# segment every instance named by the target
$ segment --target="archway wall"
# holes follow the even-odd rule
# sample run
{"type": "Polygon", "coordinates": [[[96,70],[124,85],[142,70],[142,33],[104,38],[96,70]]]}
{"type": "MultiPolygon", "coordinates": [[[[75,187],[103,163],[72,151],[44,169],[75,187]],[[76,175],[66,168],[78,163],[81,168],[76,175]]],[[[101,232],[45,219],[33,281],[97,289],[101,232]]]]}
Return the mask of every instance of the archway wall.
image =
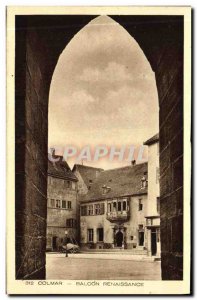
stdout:
{"type": "Polygon", "coordinates": [[[16,184],[15,199],[16,203],[15,207],[16,257],[16,279],[30,278],[28,279],[45,278],[46,225],[47,211],[47,164],[48,130],[48,100],[51,78],[59,56],[66,45],[70,40],[93,16],[88,18],[85,23],[76,26],[70,30],[69,19],[66,23],[61,20],[58,24],[54,24],[54,18],[45,19],[43,23],[43,17],[36,17],[16,16],[16,40],[15,95],[15,105],[16,109],[15,116],[15,180],[16,184]]]}
{"type": "Polygon", "coordinates": [[[37,36],[35,30],[26,30],[26,20],[18,18],[16,22],[17,29],[16,34],[16,94],[15,102],[16,112],[16,143],[15,147],[16,163],[16,208],[15,212],[16,216],[16,278],[45,278],[46,221],[47,191],[47,146],[48,124],[48,82],[45,73],[46,61],[42,54],[46,53],[45,46],[37,36]]]}
{"type": "MultiPolygon", "coordinates": [[[[156,72],[156,76],[159,98],[160,111],[159,116],[160,138],[160,191],[161,195],[160,200],[161,228],[161,257],[162,279],[167,280],[179,280],[183,279],[183,51],[182,47],[183,35],[183,30],[178,39],[175,34],[172,46],[165,50],[162,56],[156,72]]],[[[178,32],[181,33],[181,24],[178,32]]]]}
{"type": "MultiPolygon", "coordinates": [[[[15,101],[16,111],[16,268],[17,278],[45,278],[46,216],[47,208],[47,152],[48,118],[48,97],[52,75],[59,56],[72,37],[92,19],[97,16],[18,16],[16,24],[16,97],[15,101]]],[[[161,175],[161,233],[162,279],[182,279],[182,240],[180,226],[182,222],[182,185],[182,157],[183,153],[182,138],[183,119],[182,112],[183,99],[182,82],[182,73],[183,59],[182,42],[183,38],[182,17],[158,16],[112,16],[114,20],[118,22],[134,37],[141,47],[150,63],[152,68],[155,73],[159,96],[160,114],[160,161],[161,175]]]]}

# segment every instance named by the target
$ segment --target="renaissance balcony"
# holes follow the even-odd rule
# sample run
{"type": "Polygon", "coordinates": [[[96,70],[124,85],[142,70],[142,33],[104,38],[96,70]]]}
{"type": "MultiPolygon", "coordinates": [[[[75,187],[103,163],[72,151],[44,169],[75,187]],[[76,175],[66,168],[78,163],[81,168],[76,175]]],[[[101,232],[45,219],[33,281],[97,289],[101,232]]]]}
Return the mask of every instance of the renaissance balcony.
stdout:
{"type": "Polygon", "coordinates": [[[111,222],[113,223],[114,222],[119,222],[123,223],[128,221],[130,217],[130,215],[129,211],[114,211],[112,212],[107,212],[106,215],[106,219],[111,222]]]}

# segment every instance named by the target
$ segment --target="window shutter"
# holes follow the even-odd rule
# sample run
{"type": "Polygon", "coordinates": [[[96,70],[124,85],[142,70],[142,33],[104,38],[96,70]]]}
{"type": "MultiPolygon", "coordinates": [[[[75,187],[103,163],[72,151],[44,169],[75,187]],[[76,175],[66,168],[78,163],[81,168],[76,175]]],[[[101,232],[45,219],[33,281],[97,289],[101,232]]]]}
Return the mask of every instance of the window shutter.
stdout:
{"type": "Polygon", "coordinates": [[[105,213],[104,210],[104,203],[101,203],[100,208],[100,213],[101,215],[105,213]]]}

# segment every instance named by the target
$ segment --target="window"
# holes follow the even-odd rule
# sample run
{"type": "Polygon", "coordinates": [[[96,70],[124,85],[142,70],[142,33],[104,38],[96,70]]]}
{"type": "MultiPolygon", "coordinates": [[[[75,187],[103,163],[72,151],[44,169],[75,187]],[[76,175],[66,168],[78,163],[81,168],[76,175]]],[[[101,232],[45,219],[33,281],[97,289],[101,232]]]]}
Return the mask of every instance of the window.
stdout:
{"type": "Polygon", "coordinates": [[[151,218],[147,218],[146,223],[147,226],[152,226],[153,224],[153,220],[151,218]]]}
{"type": "Polygon", "coordinates": [[[68,209],[69,209],[73,208],[71,206],[71,201],[66,202],[68,203],[68,209]]]}
{"type": "Polygon", "coordinates": [[[93,242],[93,229],[88,229],[88,242],[93,242]]]}
{"type": "Polygon", "coordinates": [[[67,219],[66,224],[67,227],[74,228],[76,225],[76,220],[71,218],[72,219],[67,219]]]}
{"type": "Polygon", "coordinates": [[[103,191],[103,194],[106,194],[107,192],[107,187],[105,186],[102,187],[103,191]]]}
{"type": "Polygon", "coordinates": [[[87,212],[88,215],[93,215],[93,205],[88,205],[87,212]]]}
{"type": "Polygon", "coordinates": [[[75,190],[76,186],[75,182],[72,182],[72,189],[75,190]]]}
{"type": "Polygon", "coordinates": [[[104,214],[104,203],[98,203],[100,204],[96,204],[95,203],[94,208],[95,215],[100,215],[104,214]]]}
{"type": "Polygon", "coordinates": [[[123,211],[126,211],[127,209],[127,205],[126,201],[123,201],[123,211]]]}
{"type": "Polygon", "coordinates": [[[108,212],[111,212],[112,208],[111,210],[111,203],[108,203],[108,212]]]}
{"type": "Polygon", "coordinates": [[[66,200],[62,200],[62,208],[66,209],[66,200]]]}
{"type": "Polygon", "coordinates": [[[121,211],[121,206],[122,208],[121,202],[118,202],[118,211],[121,211]]]}
{"type": "Polygon", "coordinates": [[[117,203],[118,202],[113,202],[113,211],[116,211],[117,203]]]}
{"type": "Polygon", "coordinates": [[[66,182],[66,187],[69,188],[70,188],[70,186],[71,182],[69,181],[66,182]]]}
{"type": "Polygon", "coordinates": [[[129,237],[131,238],[131,240],[135,239],[132,237],[134,236],[129,237]]]}
{"type": "Polygon", "coordinates": [[[143,246],[144,244],[144,232],[143,225],[139,225],[139,246],[143,246]]]}
{"type": "Polygon", "coordinates": [[[103,242],[104,238],[104,233],[103,228],[98,228],[97,231],[97,241],[99,242],[103,242]]]}
{"type": "Polygon", "coordinates": [[[141,187],[142,189],[147,187],[148,186],[148,182],[145,176],[144,175],[141,179],[141,187]]]}
{"type": "Polygon", "coordinates": [[[100,215],[100,204],[95,204],[95,215],[100,215]]]}
{"type": "Polygon", "coordinates": [[[55,200],[53,199],[50,200],[50,205],[51,207],[55,207],[55,200]]]}
{"type": "Polygon", "coordinates": [[[102,203],[100,205],[100,215],[104,214],[105,212],[105,205],[106,204],[102,203]]]}
{"type": "Polygon", "coordinates": [[[141,211],[143,210],[143,206],[142,199],[139,199],[138,210],[141,211]]]}
{"type": "Polygon", "coordinates": [[[160,197],[157,197],[157,213],[160,213],[160,197]]]}
{"type": "Polygon", "coordinates": [[[86,216],[87,214],[87,206],[81,206],[81,216],[86,216]]]}
{"type": "Polygon", "coordinates": [[[60,203],[61,205],[60,200],[56,200],[56,208],[60,208],[61,207],[60,203]]]}

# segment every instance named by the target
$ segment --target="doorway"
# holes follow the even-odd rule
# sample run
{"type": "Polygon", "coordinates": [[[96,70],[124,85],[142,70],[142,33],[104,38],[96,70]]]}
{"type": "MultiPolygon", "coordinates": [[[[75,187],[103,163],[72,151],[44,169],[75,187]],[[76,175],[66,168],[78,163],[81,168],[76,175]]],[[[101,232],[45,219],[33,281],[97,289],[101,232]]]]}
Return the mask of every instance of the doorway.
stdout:
{"type": "Polygon", "coordinates": [[[156,229],[152,229],[151,232],[151,253],[153,256],[156,255],[157,251],[157,240],[156,229]]]}
{"type": "Polygon", "coordinates": [[[139,246],[144,246],[144,231],[139,231],[139,246]]]}
{"type": "Polygon", "coordinates": [[[122,247],[123,241],[123,233],[120,231],[119,230],[116,234],[116,243],[117,247],[122,247]]]}
{"type": "Polygon", "coordinates": [[[104,233],[103,228],[98,228],[97,233],[97,241],[99,242],[103,242],[104,238],[104,233]]]}
{"type": "Polygon", "coordinates": [[[54,250],[52,251],[57,250],[57,238],[55,235],[52,239],[52,250],[54,250]]]}

